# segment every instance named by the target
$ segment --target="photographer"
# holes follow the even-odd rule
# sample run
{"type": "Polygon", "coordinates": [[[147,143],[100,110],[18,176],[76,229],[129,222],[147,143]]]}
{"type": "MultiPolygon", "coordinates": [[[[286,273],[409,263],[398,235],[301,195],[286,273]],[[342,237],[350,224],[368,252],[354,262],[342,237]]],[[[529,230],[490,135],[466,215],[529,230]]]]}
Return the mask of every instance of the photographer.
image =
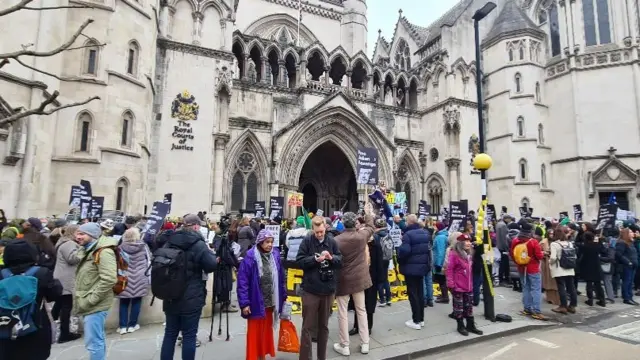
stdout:
{"type": "Polygon", "coordinates": [[[317,216],[312,219],[312,234],[307,235],[301,243],[297,254],[296,261],[300,268],[304,270],[302,282],[302,313],[303,321],[301,335],[300,360],[311,360],[312,342],[312,334],[317,324],[317,359],[327,359],[326,351],[329,331],[328,322],[336,291],[338,275],[336,272],[342,267],[342,256],[334,239],[326,230],[324,218],[317,216]]]}

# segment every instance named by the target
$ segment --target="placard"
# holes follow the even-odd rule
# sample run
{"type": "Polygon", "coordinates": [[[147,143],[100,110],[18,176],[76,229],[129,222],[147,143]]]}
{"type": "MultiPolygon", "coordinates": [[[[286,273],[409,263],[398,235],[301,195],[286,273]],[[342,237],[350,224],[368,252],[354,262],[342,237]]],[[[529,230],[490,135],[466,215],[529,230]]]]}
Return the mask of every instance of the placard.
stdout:
{"type": "Polygon", "coordinates": [[[87,219],[91,216],[92,192],[91,185],[89,181],[85,180],[81,180],[80,183],[81,189],[82,187],[81,193],[80,216],[80,220],[87,219]]]}
{"type": "Polygon", "coordinates": [[[265,201],[255,201],[254,204],[255,216],[259,218],[261,218],[266,214],[265,205],[266,207],[265,201]]]}
{"type": "Polygon", "coordinates": [[[172,193],[165,193],[163,199],[163,203],[168,204],[169,206],[168,214],[169,213],[171,212],[172,197],[172,193]]]}
{"type": "Polygon", "coordinates": [[[575,204],[573,205],[573,209],[574,217],[575,221],[583,221],[583,212],[581,206],[581,204],[575,204]]]}
{"type": "Polygon", "coordinates": [[[597,225],[596,230],[599,230],[607,228],[612,228],[615,226],[615,222],[617,218],[618,206],[617,204],[605,204],[600,206],[597,219],[597,225]]]}
{"type": "Polygon", "coordinates": [[[83,186],[77,185],[72,185],[71,188],[69,203],[69,207],[74,208],[79,208],[81,207],[82,187],[83,186]]]}
{"type": "Polygon", "coordinates": [[[357,150],[357,164],[356,168],[357,174],[357,183],[359,184],[378,185],[378,152],[376,148],[358,147],[357,150]]]}
{"type": "Polygon", "coordinates": [[[91,217],[100,219],[103,215],[104,197],[94,197],[96,196],[92,197],[91,208],[91,217]]]}
{"type": "Polygon", "coordinates": [[[493,220],[497,220],[496,217],[496,210],[494,204],[487,204],[487,210],[486,208],[485,218],[487,222],[487,223],[491,223],[493,220]]]}
{"type": "Polygon", "coordinates": [[[569,217],[569,213],[568,211],[564,211],[559,213],[559,220],[562,220],[569,217]]]}
{"type": "Polygon", "coordinates": [[[303,205],[303,193],[293,192],[288,195],[288,199],[287,202],[288,206],[298,207],[302,207],[303,205]]]}
{"type": "Polygon", "coordinates": [[[145,243],[151,243],[155,237],[160,230],[163,224],[164,220],[167,215],[169,211],[169,204],[160,201],[156,201],[153,205],[151,212],[148,217],[144,228],[142,232],[145,243]]]}
{"type": "Polygon", "coordinates": [[[394,244],[395,247],[397,247],[401,246],[402,242],[402,234],[401,229],[395,228],[397,229],[393,229],[389,230],[389,235],[394,244]]]}
{"type": "Polygon", "coordinates": [[[269,209],[270,213],[269,218],[273,220],[277,217],[283,218],[282,217],[284,216],[283,212],[284,204],[284,197],[276,196],[271,196],[270,199],[270,204],[269,209]]]}
{"type": "Polygon", "coordinates": [[[468,204],[463,201],[451,201],[449,205],[449,210],[448,214],[449,218],[449,232],[462,231],[465,225],[465,221],[467,217],[468,209],[467,210],[468,204]]]}
{"type": "Polygon", "coordinates": [[[420,200],[418,210],[418,215],[424,217],[428,216],[431,212],[430,205],[426,203],[428,202],[425,200],[420,200]]]}
{"type": "Polygon", "coordinates": [[[280,246],[279,242],[280,238],[281,225],[265,225],[265,230],[267,230],[272,233],[274,237],[274,241],[273,245],[274,247],[278,247],[280,246]]]}

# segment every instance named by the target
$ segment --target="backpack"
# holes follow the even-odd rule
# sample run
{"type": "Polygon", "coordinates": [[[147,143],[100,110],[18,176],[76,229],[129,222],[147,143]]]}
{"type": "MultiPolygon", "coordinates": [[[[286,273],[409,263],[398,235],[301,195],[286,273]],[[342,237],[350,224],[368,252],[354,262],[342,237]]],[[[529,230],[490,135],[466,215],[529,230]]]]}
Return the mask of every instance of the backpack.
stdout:
{"type": "Polygon", "coordinates": [[[382,249],[383,260],[385,261],[389,261],[393,259],[394,249],[394,245],[393,241],[389,235],[388,233],[387,235],[380,240],[380,242],[382,249]]]}
{"type": "Polygon", "coordinates": [[[570,244],[565,247],[560,244],[561,250],[559,262],[559,266],[564,269],[575,269],[577,262],[577,253],[575,248],[570,244]]]}
{"type": "Polygon", "coordinates": [[[1,272],[2,278],[0,281],[0,340],[13,340],[33,333],[39,329],[34,319],[37,315],[39,308],[36,302],[38,291],[38,280],[34,275],[41,268],[37,266],[33,266],[24,273],[16,276],[8,269],[4,268],[1,272]]]}
{"type": "Polygon", "coordinates": [[[154,251],[150,267],[151,271],[151,288],[153,296],[162,300],[167,301],[176,300],[182,298],[186,290],[187,284],[187,257],[185,251],[179,248],[173,246],[168,242],[162,247],[154,251]]]}
{"type": "Polygon", "coordinates": [[[113,292],[117,295],[121,294],[125,290],[128,283],[128,279],[127,274],[130,260],[129,255],[120,248],[116,246],[108,246],[99,249],[94,252],[93,256],[94,260],[94,264],[98,265],[100,260],[100,256],[101,252],[105,249],[109,249],[113,250],[116,258],[117,269],[116,273],[117,277],[117,281],[113,288],[113,292]]]}
{"type": "Polygon", "coordinates": [[[517,244],[514,248],[513,253],[514,262],[518,265],[523,266],[527,265],[531,261],[531,257],[528,253],[528,249],[527,245],[532,240],[528,240],[528,241],[521,243],[517,244]]]}

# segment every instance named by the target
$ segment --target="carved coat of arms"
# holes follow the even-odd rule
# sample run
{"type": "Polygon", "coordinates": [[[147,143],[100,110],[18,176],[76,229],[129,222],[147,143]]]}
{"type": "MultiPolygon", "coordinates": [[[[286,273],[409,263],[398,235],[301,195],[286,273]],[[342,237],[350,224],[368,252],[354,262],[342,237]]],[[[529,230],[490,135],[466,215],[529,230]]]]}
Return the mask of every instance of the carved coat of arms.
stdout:
{"type": "Polygon", "coordinates": [[[472,169],[472,173],[476,173],[478,171],[474,168],[473,164],[473,161],[475,157],[480,151],[480,145],[478,136],[476,134],[472,134],[469,140],[468,146],[468,150],[471,156],[470,164],[472,169]]]}
{"type": "Polygon", "coordinates": [[[197,120],[199,112],[199,106],[195,100],[195,97],[189,93],[189,91],[185,90],[176,96],[172,103],[171,112],[172,118],[176,118],[183,121],[192,120],[197,120]]]}

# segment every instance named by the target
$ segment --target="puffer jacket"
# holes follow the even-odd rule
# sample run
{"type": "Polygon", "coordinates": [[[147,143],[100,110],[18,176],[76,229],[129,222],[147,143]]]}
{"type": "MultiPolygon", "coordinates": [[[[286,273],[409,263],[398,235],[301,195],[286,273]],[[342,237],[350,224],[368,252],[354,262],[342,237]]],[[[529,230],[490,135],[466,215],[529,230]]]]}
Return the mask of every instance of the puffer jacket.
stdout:
{"type": "Polygon", "coordinates": [[[118,298],[140,298],[147,295],[150,284],[150,279],[148,269],[151,258],[150,252],[147,246],[143,241],[135,242],[125,242],[118,246],[129,256],[129,264],[127,278],[128,281],[125,289],[122,293],[118,295],[118,298]]]}
{"type": "Polygon", "coordinates": [[[240,257],[245,258],[247,250],[251,248],[255,243],[256,237],[254,232],[252,228],[248,225],[241,227],[238,231],[238,243],[241,247],[240,257]]]}
{"type": "Polygon", "coordinates": [[[412,224],[407,227],[402,240],[402,244],[397,250],[397,256],[400,267],[400,273],[406,276],[426,276],[431,270],[431,235],[417,224],[412,224]]]}
{"type": "Polygon", "coordinates": [[[446,271],[447,287],[453,292],[468,293],[473,291],[473,283],[472,268],[473,264],[472,257],[468,255],[465,260],[455,251],[450,251],[449,255],[448,263],[446,271]]]}
{"type": "Polygon", "coordinates": [[[434,266],[436,270],[436,273],[442,274],[442,268],[445,262],[445,256],[448,245],[448,238],[449,234],[447,229],[444,229],[437,232],[434,240],[433,249],[434,266]],[[439,267],[440,272],[437,272],[439,267]]]}
{"type": "Polygon", "coordinates": [[[76,256],[80,246],[69,237],[62,237],[56,244],[56,257],[57,259],[53,275],[57,279],[61,282],[63,289],[63,295],[70,295],[74,293],[76,277],[76,265],[82,260],[76,256]]]}
{"type": "Polygon", "coordinates": [[[286,259],[285,266],[288,268],[297,268],[298,266],[296,262],[297,255],[301,244],[304,239],[310,231],[303,227],[297,227],[287,232],[285,243],[286,251],[286,259]]]}
{"type": "MultiPolygon", "coordinates": [[[[518,270],[518,266],[517,265],[511,256],[509,256],[509,272],[510,278],[519,278],[520,274],[518,270]]],[[[508,240],[509,238],[508,245],[510,249],[511,247],[512,241],[518,236],[519,232],[519,230],[515,229],[509,229],[508,232],[508,240]]]]}

